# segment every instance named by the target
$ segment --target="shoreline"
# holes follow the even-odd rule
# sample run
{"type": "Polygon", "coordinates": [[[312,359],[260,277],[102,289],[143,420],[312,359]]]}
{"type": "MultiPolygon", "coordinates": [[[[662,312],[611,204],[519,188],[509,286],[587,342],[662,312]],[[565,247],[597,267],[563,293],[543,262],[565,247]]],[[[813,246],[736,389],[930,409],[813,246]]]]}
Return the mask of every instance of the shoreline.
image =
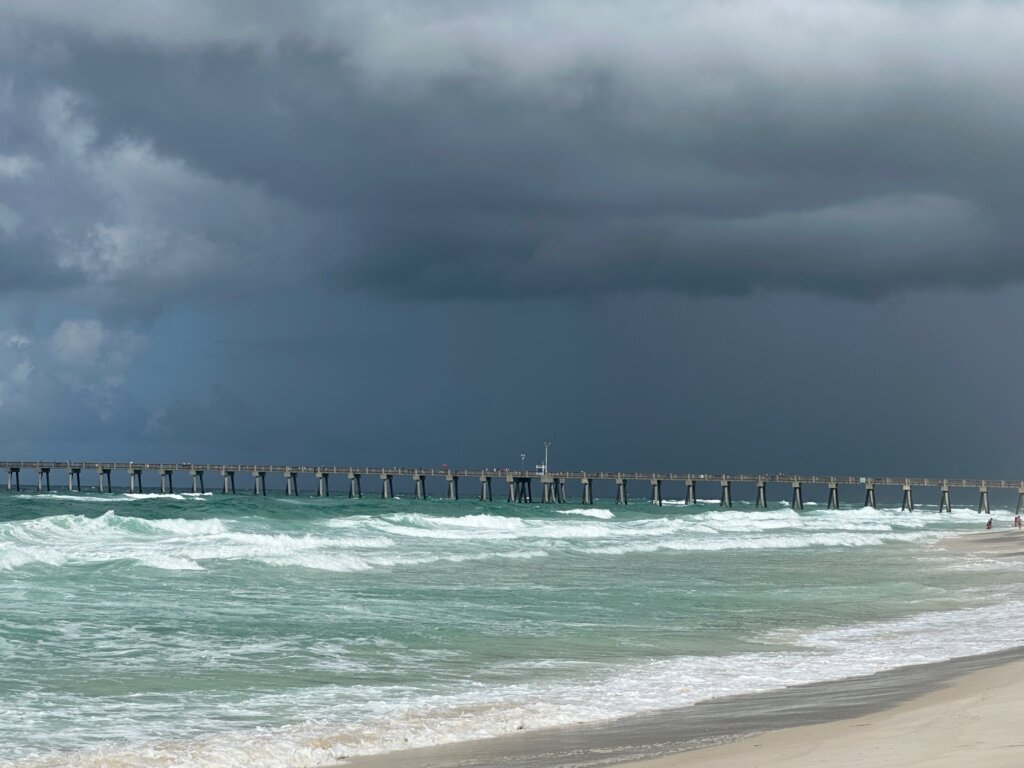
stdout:
{"type": "Polygon", "coordinates": [[[842,768],[867,765],[906,768],[938,768],[967,765],[985,768],[1012,768],[1024,762],[1024,713],[1021,709],[1019,691],[1024,679],[1024,660],[1019,659],[961,675],[930,692],[896,706],[856,718],[786,728],[753,735],[728,743],[691,752],[623,763],[623,768],[675,768],[682,766],[701,768],[811,768],[815,766],[842,768]]]}
{"type": "MultiPolygon", "coordinates": [[[[1024,724],[1024,713],[1017,690],[1024,681],[1024,645],[1001,651],[891,669],[872,674],[704,701],[692,706],[646,713],[616,720],[529,731],[478,740],[351,758],[338,764],[350,768],[484,768],[504,765],[529,768],[557,768],[620,765],[630,768],[669,768],[694,765],[721,768],[766,766],[877,765],[883,757],[894,765],[960,765],[974,756],[949,759],[949,750],[964,744],[984,744],[1003,755],[984,766],[1016,766],[1024,761],[1024,724]]],[[[955,534],[934,544],[957,554],[1004,558],[1024,556],[1024,533],[1004,529],[955,534]]]]}
{"type": "MultiPolygon", "coordinates": [[[[609,721],[530,731],[472,741],[351,758],[335,765],[350,768],[487,768],[492,765],[531,768],[580,768],[615,765],[631,768],[672,768],[677,765],[707,764],[708,768],[771,765],[762,745],[768,740],[781,750],[798,742],[802,753],[813,753],[815,745],[830,743],[838,730],[867,731],[858,721],[866,719],[887,721],[892,715],[937,697],[940,702],[963,700],[980,687],[974,676],[982,675],[982,688],[995,682],[1008,697],[1005,714],[1008,718],[1016,707],[1021,713],[1008,735],[1015,742],[1024,740],[1024,708],[1018,708],[1018,685],[1024,682],[1024,645],[1007,650],[937,662],[900,667],[870,675],[807,684],[766,692],[714,699],[683,708],[665,710],[609,721]],[[1018,723],[1023,734],[1018,740],[1014,735],[1018,723]],[[740,762],[745,753],[751,762],[740,762]]],[[[838,765],[844,763],[818,756],[811,765],[838,765]]],[[[1012,763],[1015,767],[1024,761],[1023,742],[1012,763]]],[[[1008,728],[1004,717],[992,731],[1005,732],[1008,728]]],[[[779,765],[795,765],[788,756],[779,765]]],[[[904,756],[899,765],[909,765],[904,756]]]]}

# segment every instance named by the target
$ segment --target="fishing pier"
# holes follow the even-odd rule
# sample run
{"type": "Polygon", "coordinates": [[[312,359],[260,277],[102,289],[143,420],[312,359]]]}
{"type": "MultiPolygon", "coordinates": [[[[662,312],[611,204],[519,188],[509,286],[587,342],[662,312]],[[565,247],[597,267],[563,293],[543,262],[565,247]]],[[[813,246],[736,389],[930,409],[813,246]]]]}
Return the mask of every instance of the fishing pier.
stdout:
{"type": "Polygon", "coordinates": [[[280,476],[284,481],[284,493],[290,496],[300,496],[301,478],[309,478],[318,497],[330,496],[332,477],[341,481],[349,498],[363,497],[363,479],[379,480],[380,498],[394,498],[394,478],[411,478],[414,498],[427,499],[427,481],[442,482],[442,497],[459,499],[460,484],[479,483],[479,500],[493,501],[495,481],[506,483],[508,502],[533,503],[534,482],[539,485],[540,503],[566,503],[571,495],[585,505],[594,504],[594,481],[614,482],[616,504],[629,504],[631,489],[647,489],[642,498],[661,506],[673,484],[688,504],[698,501],[698,487],[711,486],[722,506],[733,506],[733,484],[745,484],[753,487],[755,508],[766,508],[770,496],[788,498],[794,510],[804,508],[806,486],[827,490],[827,508],[839,509],[841,497],[863,493],[863,507],[877,507],[876,488],[894,486],[902,489],[902,509],[914,511],[914,489],[935,488],[940,511],[951,511],[951,489],[976,489],[979,512],[989,512],[989,489],[1016,489],[1018,511],[1024,510],[1024,481],[932,478],[778,474],[692,474],[633,472],[540,471],[534,474],[508,469],[471,469],[235,464],[9,461],[0,463],[7,471],[7,490],[22,491],[22,470],[34,471],[37,492],[51,491],[51,471],[66,473],[68,491],[82,491],[82,472],[95,473],[99,492],[113,492],[114,472],[125,474],[128,493],[144,493],[144,475],[158,478],[151,488],[164,494],[175,493],[175,476],[188,478],[192,493],[206,493],[208,475],[218,477],[221,493],[234,494],[238,489],[236,477],[250,478],[253,495],[267,495],[267,476],[280,476]],[[577,493],[569,493],[570,483],[576,485],[577,493]]]}

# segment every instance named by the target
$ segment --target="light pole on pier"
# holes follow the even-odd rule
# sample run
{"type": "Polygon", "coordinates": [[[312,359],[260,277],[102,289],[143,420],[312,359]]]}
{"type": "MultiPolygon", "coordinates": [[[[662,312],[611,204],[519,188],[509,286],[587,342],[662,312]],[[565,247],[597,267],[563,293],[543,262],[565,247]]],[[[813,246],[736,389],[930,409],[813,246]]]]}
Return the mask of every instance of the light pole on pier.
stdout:
{"type": "Polygon", "coordinates": [[[551,444],[548,442],[544,442],[544,456],[543,473],[547,474],[549,470],[548,457],[548,449],[551,444]]]}

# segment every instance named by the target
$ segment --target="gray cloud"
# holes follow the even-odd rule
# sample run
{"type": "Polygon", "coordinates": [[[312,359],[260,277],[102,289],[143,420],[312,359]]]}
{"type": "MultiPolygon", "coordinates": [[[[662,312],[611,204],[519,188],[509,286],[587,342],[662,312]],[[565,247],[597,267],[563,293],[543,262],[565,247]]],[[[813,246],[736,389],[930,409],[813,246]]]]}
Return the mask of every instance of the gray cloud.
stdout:
{"type": "Polygon", "coordinates": [[[1019,44],[1024,8],[1004,3],[789,2],[751,3],[397,3],[385,14],[373,3],[240,4],[156,3],[115,11],[101,3],[1,3],[10,75],[0,153],[18,173],[0,174],[0,248],[19,264],[30,252],[62,282],[104,290],[99,301],[148,311],[230,285],[240,293],[317,279],[331,288],[414,298],[583,294],[656,290],[713,295],[788,288],[867,299],[912,287],[999,285],[1024,279],[1017,201],[1024,191],[1024,158],[1017,150],[1024,108],[1012,95],[1024,54],[1019,44]]]}

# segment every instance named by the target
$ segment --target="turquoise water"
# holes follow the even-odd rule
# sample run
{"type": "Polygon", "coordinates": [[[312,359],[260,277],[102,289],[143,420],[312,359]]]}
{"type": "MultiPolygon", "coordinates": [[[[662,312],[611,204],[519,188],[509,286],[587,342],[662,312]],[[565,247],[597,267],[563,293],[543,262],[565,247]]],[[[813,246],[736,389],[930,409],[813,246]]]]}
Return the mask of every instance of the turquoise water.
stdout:
{"type": "MultiPolygon", "coordinates": [[[[931,545],[941,536],[981,527],[973,510],[807,509],[666,505],[519,505],[440,500],[308,498],[195,495],[154,496],[0,493],[0,765],[314,766],[354,755],[482,737],[528,728],[592,721],[707,699],[1011,647],[1024,637],[1023,575],[1016,562],[952,554],[931,545]]],[[[997,511],[998,527],[1008,527],[1013,512],[997,511]]]]}

